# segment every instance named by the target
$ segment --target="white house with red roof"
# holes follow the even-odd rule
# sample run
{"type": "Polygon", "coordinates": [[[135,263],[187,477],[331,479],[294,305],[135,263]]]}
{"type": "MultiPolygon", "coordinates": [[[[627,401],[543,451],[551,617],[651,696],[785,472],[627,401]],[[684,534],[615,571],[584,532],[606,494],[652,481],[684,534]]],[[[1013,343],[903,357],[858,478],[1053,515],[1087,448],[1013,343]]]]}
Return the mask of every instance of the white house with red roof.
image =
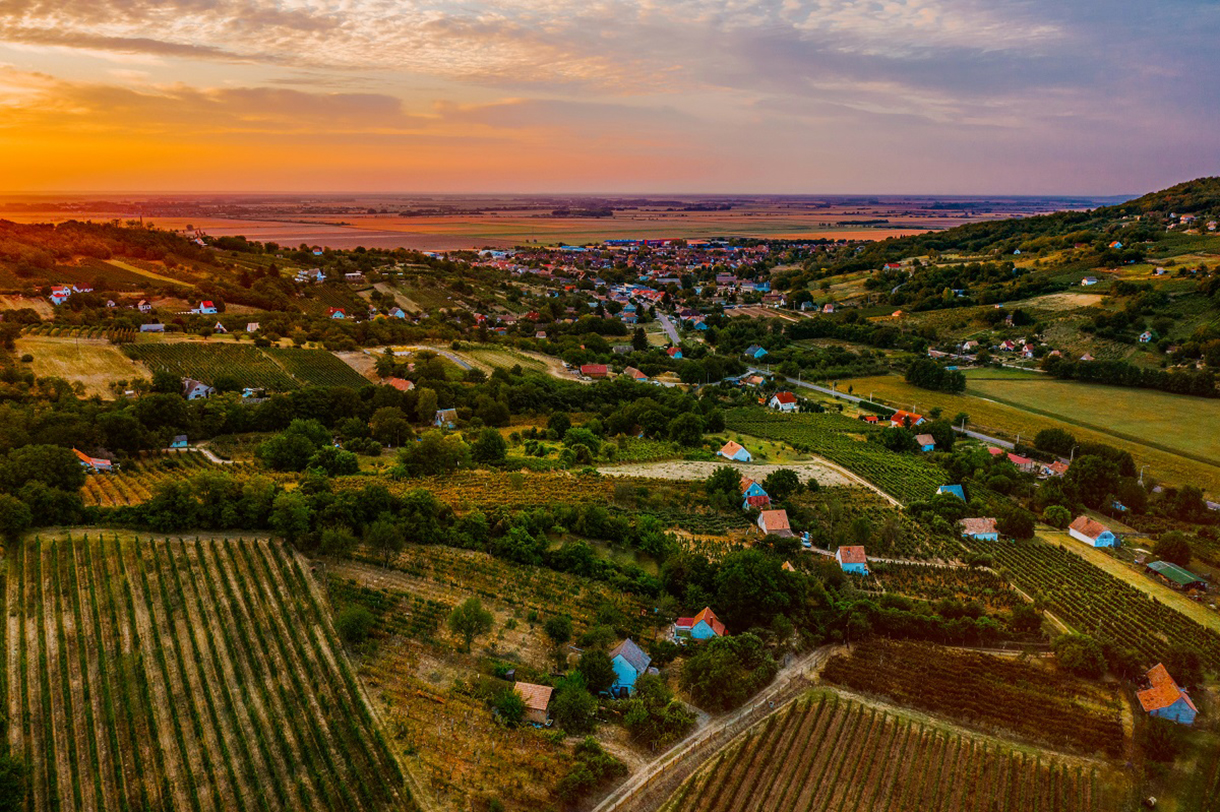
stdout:
{"type": "Polygon", "coordinates": [[[1085,515],[1080,515],[1069,527],[1069,535],[1074,538],[1094,547],[1113,547],[1117,544],[1115,534],[1105,525],[1085,515]]]}
{"type": "Polygon", "coordinates": [[[218,313],[217,307],[213,301],[209,300],[202,300],[199,304],[195,311],[197,314],[206,315],[213,315],[218,313]]]}
{"type": "Polygon", "coordinates": [[[725,635],[726,631],[725,625],[720,621],[710,607],[706,607],[693,617],[678,618],[675,624],[675,639],[685,639],[706,640],[715,637],[721,637],[725,635]]]}
{"type": "Polygon", "coordinates": [[[786,391],[782,391],[774,394],[768,403],[768,407],[784,412],[795,412],[798,408],[798,401],[796,397],[792,392],[786,391]]]}
{"type": "Polygon", "coordinates": [[[758,526],[764,535],[774,535],[782,537],[793,537],[786,511],[782,509],[766,510],[761,512],[758,521],[758,526]]]}
{"type": "Polygon", "coordinates": [[[734,461],[743,462],[748,462],[752,461],[752,456],[750,452],[737,442],[733,441],[728,441],[717,453],[717,455],[734,461]]]}

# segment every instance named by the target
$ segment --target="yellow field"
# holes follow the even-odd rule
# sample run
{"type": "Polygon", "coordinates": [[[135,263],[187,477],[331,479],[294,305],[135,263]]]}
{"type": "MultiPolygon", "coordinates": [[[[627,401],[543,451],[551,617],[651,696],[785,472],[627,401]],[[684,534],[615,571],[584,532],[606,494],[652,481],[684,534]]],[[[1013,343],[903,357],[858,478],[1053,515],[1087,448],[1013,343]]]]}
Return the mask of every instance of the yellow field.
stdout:
{"type": "Polygon", "coordinates": [[[114,381],[144,379],[150,378],[147,368],[123,355],[118,348],[101,339],[81,339],[35,336],[23,336],[16,340],[16,355],[31,354],[33,371],[38,377],[57,377],[84,385],[86,395],[113,396],[109,384],[114,381]]]}
{"type": "Polygon", "coordinates": [[[119,260],[112,260],[105,260],[108,264],[126,271],[157,281],[173,284],[195,287],[193,283],[161,275],[156,273],[119,260]]]}

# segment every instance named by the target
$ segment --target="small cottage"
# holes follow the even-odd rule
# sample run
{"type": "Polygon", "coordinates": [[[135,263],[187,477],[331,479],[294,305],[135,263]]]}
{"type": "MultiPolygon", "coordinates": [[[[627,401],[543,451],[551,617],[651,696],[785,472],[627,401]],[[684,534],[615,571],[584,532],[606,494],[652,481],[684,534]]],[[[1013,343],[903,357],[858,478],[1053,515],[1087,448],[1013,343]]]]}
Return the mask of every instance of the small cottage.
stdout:
{"type": "Polygon", "coordinates": [[[639,677],[647,673],[651,660],[650,656],[645,652],[632,640],[628,638],[612,649],[609,653],[615,675],[615,679],[611,687],[612,695],[623,697],[630,696],[639,677]]]}
{"type": "Polygon", "coordinates": [[[934,437],[929,434],[920,434],[916,436],[916,441],[922,452],[931,452],[935,450],[936,443],[934,437]]]}
{"type": "Polygon", "coordinates": [[[891,427],[897,427],[912,428],[924,423],[926,419],[921,415],[902,410],[898,410],[890,418],[891,427]]]}
{"type": "Polygon", "coordinates": [[[943,485],[937,488],[937,495],[950,495],[962,500],[963,502],[967,501],[964,492],[963,486],[959,484],[953,484],[951,485],[943,485]]]}
{"type": "Polygon", "coordinates": [[[550,720],[548,707],[553,691],[553,687],[521,682],[515,682],[514,689],[525,701],[525,709],[524,721],[531,724],[546,726],[550,720]]]}
{"type": "Polygon", "coordinates": [[[723,637],[726,631],[724,624],[720,621],[710,607],[706,607],[694,617],[678,618],[675,624],[675,638],[682,639],[706,640],[714,637],[723,637]]]}
{"type": "Polygon", "coordinates": [[[747,347],[744,354],[748,357],[756,360],[760,359],[768,354],[767,350],[759,345],[754,344],[747,347]]]}
{"type": "Polygon", "coordinates": [[[580,366],[580,371],[581,375],[591,378],[599,379],[608,377],[608,367],[604,364],[588,364],[580,366]]]}
{"type": "Polygon", "coordinates": [[[413,382],[397,377],[389,377],[382,383],[403,392],[409,392],[415,388],[413,382]]]}
{"type": "Polygon", "coordinates": [[[743,462],[749,462],[753,459],[749,451],[739,444],[733,441],[728,441],[717,453],[717,455],[734,461],[743,462]]]}
{"type": "Polygon", "coordinates": [[[684,358],[680,347],[672,346],[667,349],[668,356],[676,360],[684,358]]]}
{"type": "Polygon", "coordinates": [[[451,429],[456,426],[457,418],[456,409],[451,408],[447,409],[441,409],[436,412],[433,425],[439,428],[451,429]]]}
{"type": "Polygon", "coordinates": [[[184,434],[180,434],[175,436],[172,440],[170,446],[171,449],[187,449],[189,444],[188,440],[188,436],[184,434]]]}
{"type": "Polygon", "coordinates": [[[864,546],[841,546],[836,550],[835,558],[843,571],[866,575],[870,574],[867,567],[867,558],[864,546]]]}
{"type": "Polygon", "coordinates": [[[1087,516],[1081,515],[1069,525],[1069,536],[1094,547],[1113,547],[1117,544],[1115,534],[1107,527],[1101,523],[1087,516]]]}
{"type": "Polygon", "coordinates": [[[101,458],[94,458],[73,447],[73,452],[77,457],[80,462],[81,466],[90,472],[113,472],[114,465],[110,460],[101,458]]]}
{"type": "Polygon", "coordinates": [[[764,509],[770,505],[770,498],[760,483],[746,477],[742,477],[741,482],[741,488],[743,500],[742,508],[747,509],[753,507],[760,509],[764,509]]]}
{"type": "Polygon", "coordinates": [[[796,397],[792,392],[782,391],[773,395],[768,404],[770,408],[783,412],[795,412],[798,408],[798,401],[796,397]]]}
{"type": "Polygon", "coordinates": [[[188,400],[204,399],[209,397],[216,392],[214,388],[200,381],[190,378],[184,378],[182,382],[183,390],[183,397],[188,400]]]}
{"type": "Polygon", "coordinates": [[[997,526],[997,520],[993,518],[964,518],[959,521],[962,536],[971,539],[985,541],[997,541],[999,536],[997,526]]]}
{"type": "Polygon", "coordinates": [[[1138,692],[1137,696],[1144,710],[1153,716],[1189,726],[1192,725],[1197,715],[1197,708],[1185,690],[1181,689],[1173,679],[1163,664],[1158,664],[1147,673],[1149,688],[1138,692]]]}
{"type": "Polygon", "coordinates": [[[782,509],[762,511],[757,522],[758,526],[764,535],[773,535],[786,538],[793,536],[786,511],[782,509]]]}

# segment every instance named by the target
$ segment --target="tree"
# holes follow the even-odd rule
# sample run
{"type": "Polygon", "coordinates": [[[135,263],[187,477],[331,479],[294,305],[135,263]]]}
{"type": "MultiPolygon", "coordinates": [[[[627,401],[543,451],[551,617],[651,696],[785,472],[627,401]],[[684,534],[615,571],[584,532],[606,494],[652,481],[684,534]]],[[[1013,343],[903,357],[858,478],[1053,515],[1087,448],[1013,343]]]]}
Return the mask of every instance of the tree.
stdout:
{"type": "Polygon", "coordinates": [[[1077,458],[1063,477],[1065,488],[1077,498],[1091,508],[1098,508],[1105,502],[1106,498],[1116,492],[1120,476],[1119,466],[1113,461],[1092,455],[1086,455],[1077,458]]]}
{"type": "MultiPolygon", "coordinates": [[[[514,688],[506,688],[497,696],[494,705],[499,717],[507,727],[514,728],[520,725],[524,718],[527,711],[524,697],[514,688]]],[[[469,641],[466,648],[469,649],[469,641]]]]}
{"type": "Polygon", "coordinates": [[[914,434],[910,429],[899,427],[888,427],[882,429],[877,436],[882,445],[892,451],[899,453],[908,453],[916,451],[919,447],[914,434]]]}
{"type": "Polygon", "coordinates": [[[0,535],[10,541],[16,541],[32,524],[33,520],[31,510],[27,504],[14,496],[0,493],[0,535]]]}
{"type": "Polygon", "coordinates": [[[572,638],[572,625],[571,618],[565,615],[554,615],[546,619],[543,627],[544,631],[550,639],[553,646],[556,666],[559,670],[565,670],[567,663],[567,653],[564,647],[572,638]]]}
{"type": "Polygon", "coordinates": [[[307,467],[311,469],[320,469],[330,476],[338,476],[356,474],[359,470],[359,461],[354,453],[327,445],[321,448],[308,459],[307,467]]]}
{"type": "Polygon", "coordinates": [[[1179,531],[1167,531],[1157,541],[1153,550],[1154,554],[1161,559],[1185,567],[1189,566],[1192,556],[1192,550],[1186,535],[1179,531]]]}
{"type": "Polygon", "coordinates": [[[798,475],[793,470],[780,468],[771,473],[763,480],[763,488],[774,502],[783,502],[793,495],[799,493],[802,488],[798,475]]]}
{"type": "Polygon", "coordinates": [[[0,752],[0,812],[20,812],[25,809],[25,804],[29,778],[29,769],[23,760],[4,752],[0,752]]]}
{"type": "Polygon", "coordinates": [[[997,523],[997,529],[1004,535],[1019,539],[1025,539],[1032,538],[1035,532],[1035,518],[1030,512],[1018,507],[1015,507],[1004,512],[997,523]]]}
{"type": "Polygon", "coordinates": [[[595,693],[601,693],[609,690],[616,677],[612,661],[606,652],[600,649],[590,649],[582,653],[576,669],[583,677],[585,684],[589,690],[595,693]]]}
{"type": "Polygon", "coordinates": [[[282,492],[274,498],[270,520],[271,528],[291,542],[301,537],[309,531],[312,511],[305,497],[298,493],[290,492],[282,492]]]}
{"type": "Polygon", "coordinates": [[[704,428],[704,421],[700,415],[688,412],[677,416],[669,422],[668,429],[669,439],[685,447],[693,447],[701,445],[704,428]]]}
{"type": "Polygon", "coordinates": [[[718,467],[705,481],[704,488],[709,500],[713,506],[723,509],[739,506],[741,491],[740,487],[741,475],[735,468],[726,465],[718,467]]]}
{"type": "Polygon", "coordinates": [[[489,633],[492,629],[494,622],[493,614],[485,609],[478,598],[471,597],[456,607],[450,615],[448,621],[449,630],[463,639],[464,652],[469,652],[473,641],[476,637],[489,633]]]}
{"type": "Polygon", "coordinates": [[[1072,434],[1065,430],[1057,428],[1048,428],[1040,431],[1035,435],[1034,444],[1036,449],[1063,457],[1068,457],[1077,444],[1077,440],[1072,434]]]}
{"type": "Polygon", "coordinates": [[[406,476],[422,476],[447,474],[469,465],[471,458],[471,448],[456,435],[446,435],[438,430],[429,430],[422,435],[418,442],[408,444],[399,451],[397,461],[406,476]]]}
{"type": "Polygon", "coordinates": [[[597,701],[586,687],[582,675],[579,672],[561,681],[549,705],[549,710],[558,725],[569,734],[589,733],[593,728],[597,706],[597,701]]]}
{"type": "Polygon", "coordinates": [[[431,424],[434,420],[438,405],[438,399],[435,390],[425,387],[421,387],[418,391],[415,411],[417,422],[425,424],[431,424]]]}
{"type": "Polygon", "coordinates": [[[342,610],[336,618],[335,623],[336,630],[342,639],[349,644],[356,645],[364,642],[370,636],[375,624],[375,619],[371,611],[365,606],[358,604],[353,604],[342,610]]]}
{"type": "Polygon", "coordinates": [[[556,439],[562,439],[572,426],[571,419],[567,412],[557,410],[551,413],[548,419],[547,427],[548,433],[553,432],[556,439]]]}
{"type": "Polygon", "coordinates": [[[1105,673],[1106,663],[1102,648],[1098,642],[1091,637],[1080,634],[1063,634],[1053,641],[1055,656],[1061,667],[1074,674],[1088,678],[1099,678],[1105,673]]]}
{"type": "Polygon", "coordinates": [[[383,556],[384,566],[388,567],[390,559],[394,554],[402,550],[405,544],[402,531],[392,522],[387,519],[379,519],[366,526],[363,536],[364,543],[371,549],[383,556]]]}
{"type": "Polygon", "coordinates": [[[648,349],[649,343],[645,332],[642,327],[638,327],[633,331],[632,340],[632,349],[637,352],[642,352],[648,349]]]}
{"type": "Polygon", "coordinates": [[[1053,505],[1046,508],[1043,513],[1043,517],[1046,522],[1053,527],[1061,530],[1066,528],[1071,521],[1071,513],[1064,507],[1057,505],[1053,505]]]}
{"type": "Polygon", "coordinates": [[[36,481],[67,491],[77,491],[85,484],[86,475],[79,460],[71,450],[53,445],[27,445],[11,451],[0,465],[0,487],[11,492],[19,489],[28,482],[36,481]]]}
{"type": "Polygon", "coordinates": [[[369,423],[369,428],[373,437],[384,445],[397,447],[412,439],[414,435],[414,431],[405,413],[401,408],[392,406],[378,408],[373,414],[369,423]]]}
{"type": "Polygon", "coordinates": [[[477,440],[472,447],[472,456],[474,461],[485,464],[500,462],[506,458],[507,450],[507,444],[500,432],[496,428],[487,427],[482,430],[477,440]]]}
{"type": "Polygon", "coordinates": [[[1179,685],[1190,688],[1201,685],[1204,678],[1203,663],[1197,650],[1181,645],[1173,645],[1163,658],[1163,663],[1166,669],[1179,685]]]}

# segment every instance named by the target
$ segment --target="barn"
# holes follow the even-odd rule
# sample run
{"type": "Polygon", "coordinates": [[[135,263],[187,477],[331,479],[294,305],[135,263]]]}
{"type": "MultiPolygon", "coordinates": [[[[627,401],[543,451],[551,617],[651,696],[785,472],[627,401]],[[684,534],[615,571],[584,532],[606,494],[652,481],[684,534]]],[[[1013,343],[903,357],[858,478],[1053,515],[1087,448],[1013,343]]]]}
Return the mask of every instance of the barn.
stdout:
{"type": "Polygon", "coordinates": [[[1069,525],[1069,535],[1074,538],[1094,547],[1116,547],[1116,536],[1110,529],[1101,523],[1087,516],[1081,515],[1069,525]]]}

